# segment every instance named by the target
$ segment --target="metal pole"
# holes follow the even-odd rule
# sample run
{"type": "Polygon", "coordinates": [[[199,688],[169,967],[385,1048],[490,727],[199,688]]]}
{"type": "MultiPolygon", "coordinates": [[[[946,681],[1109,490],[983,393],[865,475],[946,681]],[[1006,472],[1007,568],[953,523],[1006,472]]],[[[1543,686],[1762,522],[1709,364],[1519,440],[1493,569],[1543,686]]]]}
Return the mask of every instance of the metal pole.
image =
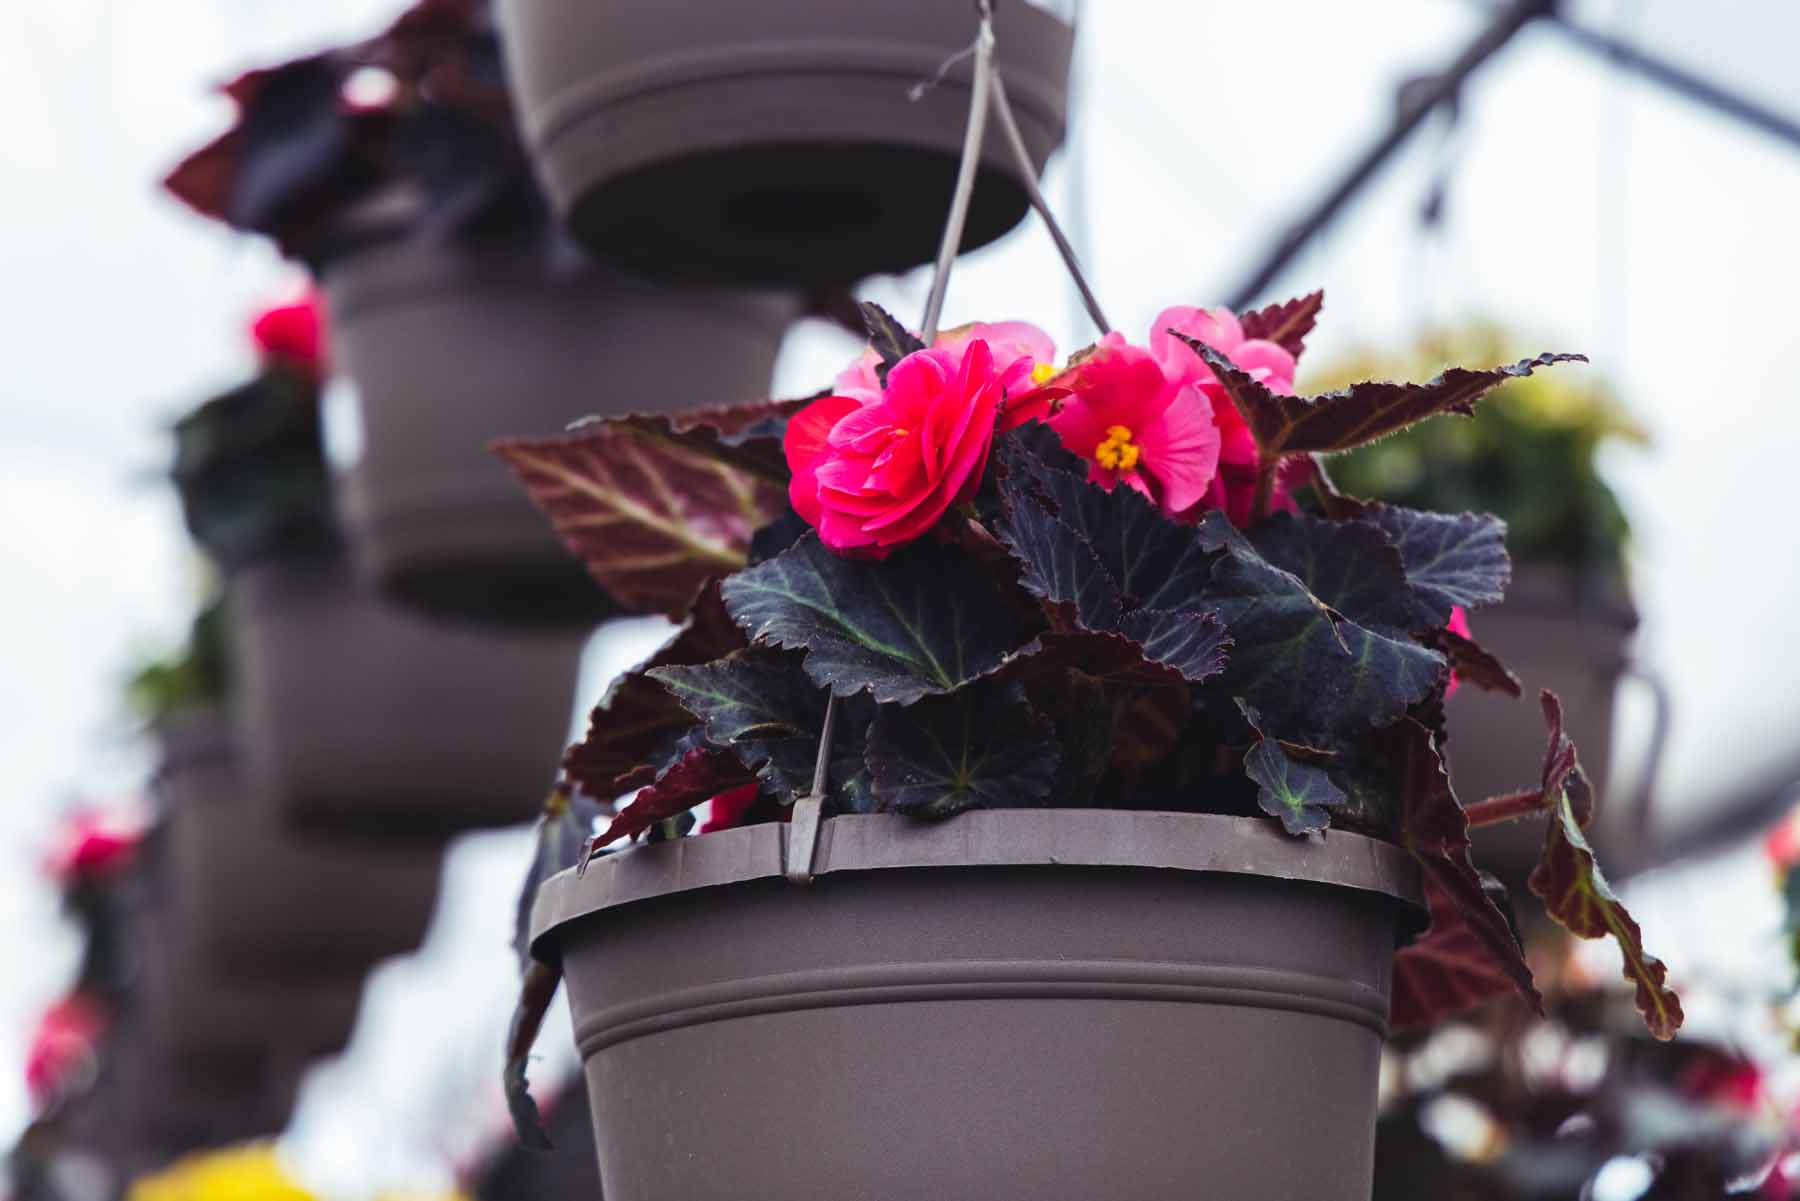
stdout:
{"type": "Polygon", "coordinates": [[[1393,125],[1347,169],[1339,180],[1309,212],[1293,223],[1262,262],[1226,302],[1235,310],[1248,307],[1316,234],[1320,232],[1397,151],[1431,111],[1458,92],[1465,80],[1511,40],[1517,32],[1536,18],[1554,15],[1558,0],[1515,0],[1497,11],[1488,24],[1443,72],[1404,94],[1393,125]]]}

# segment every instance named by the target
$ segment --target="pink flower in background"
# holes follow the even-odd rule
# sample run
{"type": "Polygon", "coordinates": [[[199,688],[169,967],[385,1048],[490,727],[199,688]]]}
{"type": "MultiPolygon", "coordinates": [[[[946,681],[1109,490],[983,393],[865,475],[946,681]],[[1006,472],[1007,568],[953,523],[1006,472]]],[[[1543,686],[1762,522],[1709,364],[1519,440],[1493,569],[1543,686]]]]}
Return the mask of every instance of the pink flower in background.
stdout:
{"type": "Polygon", "coordinates": [[[97,1052],[96,1044],[106,1025],[106,1012],[97,1000],[75,993],[56,1002],[42,1016],[27,1053],[25,1072],[27,1088],[34,1104],[41,1110],[48,1107],[69,1087],[71,1075],[83,1064],[91,1062],[97,1052]]]}
{"type": "Polygon", "coordinates": [[[314,379],[321,379],[329,370],[326,337],[321,303],[316,290],[310,289],[294,304],[272,307],[259,314],[252,323],[251,335],[264,361],[279,363],[296,369],[314,379]]]}
{"type": "Polygon", "coordinates": [[[1166,514],[1173,515],[1198,505],[1212,483],[1219,456],[1220,438],[1207,400],[1194,385],[1170,381],[1151,354],[1113,334],[1052,382],[1068,390],[1068,396],[1047,420],[1069,450],[1089,460],[1089,480],[1109,490],[1122,482],[1154,500],[1166,514]]]}
{"type": "Polygon", "coordinates": [[[1278,395],[1292,395],[1296,363],[1293,355],[1275,343],[1258,339],[1246,339],[1234,314],[1227,308],[1208,309],[1180,305],[1164,310],[1155,320],[1150,331],[1150,351],[1172,382],[1195,384],[1209,397],[1222,437],[1220,461],[1233,464],[1255,464],[1256,444],[1213,371],[1196,352],[1168,331],[1172,329],[1209,346],[1278,395]]]}
{"type": "Polygon", "coordinates": [[[792,475],[789,493],[794,510],[817,529],[823,542],[837,552],[878,559],[927,532],[952,506],[971,499],[985,469],[1004,396],[1002,375],[986,342],[975,338],[960,355],[943,349],[920,350],[899,361],[890,372],[886,389],[872,398],[833,395],[815,402],[791,418],[783,445],[792,475]]]}
{"type": "Polygon", "coordinates": [[[137,821],[95,810],[85,810],[73,814],[64,824],[58,835],[57,842],[46,858],[45,871],[54,879],[66,885],[80,878],[100,875],[124,866],[132,859],[143,836],[143,827],[137,821]]]}

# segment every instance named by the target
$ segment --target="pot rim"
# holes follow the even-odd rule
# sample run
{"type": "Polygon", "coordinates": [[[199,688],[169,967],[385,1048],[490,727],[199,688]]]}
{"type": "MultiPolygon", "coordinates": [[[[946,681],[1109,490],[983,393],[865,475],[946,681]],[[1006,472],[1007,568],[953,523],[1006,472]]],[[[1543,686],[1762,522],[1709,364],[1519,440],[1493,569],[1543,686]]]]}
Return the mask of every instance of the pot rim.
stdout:
{"type": "MultiPolygon", "coordinates": [[[[821,822],[812,876],[865,871],[982,867],[1135,868],[1258,876],[1341,887],[1387,896],[1419,910],[1422,926],[1423,894],[1418,866],[1398,845],[1340,829],[1313,836],[1290,836],[1269,820],[1211,814],[1147,810],[1075,809],[979,809],[934,823],[893,814],[839,815],[821,822]]],[[[770,822],[634,848],[554,875],[541,885],[531,913],[531,952],[539,959],[555,963],[554,933],[563,926],[607,911],[665,896],[783,877],[787,824],[770,822]]]]}

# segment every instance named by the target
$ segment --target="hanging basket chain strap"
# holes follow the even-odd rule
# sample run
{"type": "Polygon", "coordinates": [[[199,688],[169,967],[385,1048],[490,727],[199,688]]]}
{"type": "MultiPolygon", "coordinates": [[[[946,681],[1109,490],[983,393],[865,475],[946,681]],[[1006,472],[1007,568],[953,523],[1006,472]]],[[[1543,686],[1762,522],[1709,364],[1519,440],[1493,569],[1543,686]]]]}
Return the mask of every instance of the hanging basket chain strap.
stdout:
{"type": "MultiPolygon", "coordinates": [[[[1018,167],[1020,178],[1034,210],[1042,217],[1095,325],[1103,335],[1111,328],[1082,272],[1072,247],[1053,215],[1036,181],[1036,171],[994,64],[993,0],[976,0],[980,23],[972,47],[953,56],[933,79],[916,86],[909,95],[915,101],[939,81],[953,63],[972,55],[974,62],[970,104],[953,195],[939,247],[921,326],[921,340],[929,347],[937,336],[950,274],[963,237],[990,111],[995,115],[1018,167]]],[[[784,876],[790,883],[810,884],[823,811],[829,792],[829,766],[840,704],[837,695],[829,691],[811,790],[794,803],[784,847],[784,876]]]]}

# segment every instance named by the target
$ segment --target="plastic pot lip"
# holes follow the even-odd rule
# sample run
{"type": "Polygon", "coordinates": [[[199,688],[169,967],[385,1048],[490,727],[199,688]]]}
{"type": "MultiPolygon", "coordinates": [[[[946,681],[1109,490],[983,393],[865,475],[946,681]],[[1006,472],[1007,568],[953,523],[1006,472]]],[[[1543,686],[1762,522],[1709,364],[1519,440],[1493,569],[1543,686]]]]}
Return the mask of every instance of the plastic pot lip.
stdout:
{"type": "MultiPolygon", "coordinates": [[[[1397,845],[1340,829],[1302,838],[1288,835],[1273,821],[1202,813],[1097,809],[999,809],[971,811],[936,823],[889,814],[835,816],[822,822],[813,873],[815,877],[854,872],[943,868],[1140,868],[1181,872],[1234,874],[1341,887],[1390,897],[1423,913],[1422,882],[1416,862],[1397,845]]],[[[561,927],[612,910],[665,896],[782,877],[786,824],[764,823],[632,849],[594,861],[583,874],[569,868],[546,881],[538,893],[531,920],[532,950],[541,960],[556,961],[555,934],[561,927]]]]}

